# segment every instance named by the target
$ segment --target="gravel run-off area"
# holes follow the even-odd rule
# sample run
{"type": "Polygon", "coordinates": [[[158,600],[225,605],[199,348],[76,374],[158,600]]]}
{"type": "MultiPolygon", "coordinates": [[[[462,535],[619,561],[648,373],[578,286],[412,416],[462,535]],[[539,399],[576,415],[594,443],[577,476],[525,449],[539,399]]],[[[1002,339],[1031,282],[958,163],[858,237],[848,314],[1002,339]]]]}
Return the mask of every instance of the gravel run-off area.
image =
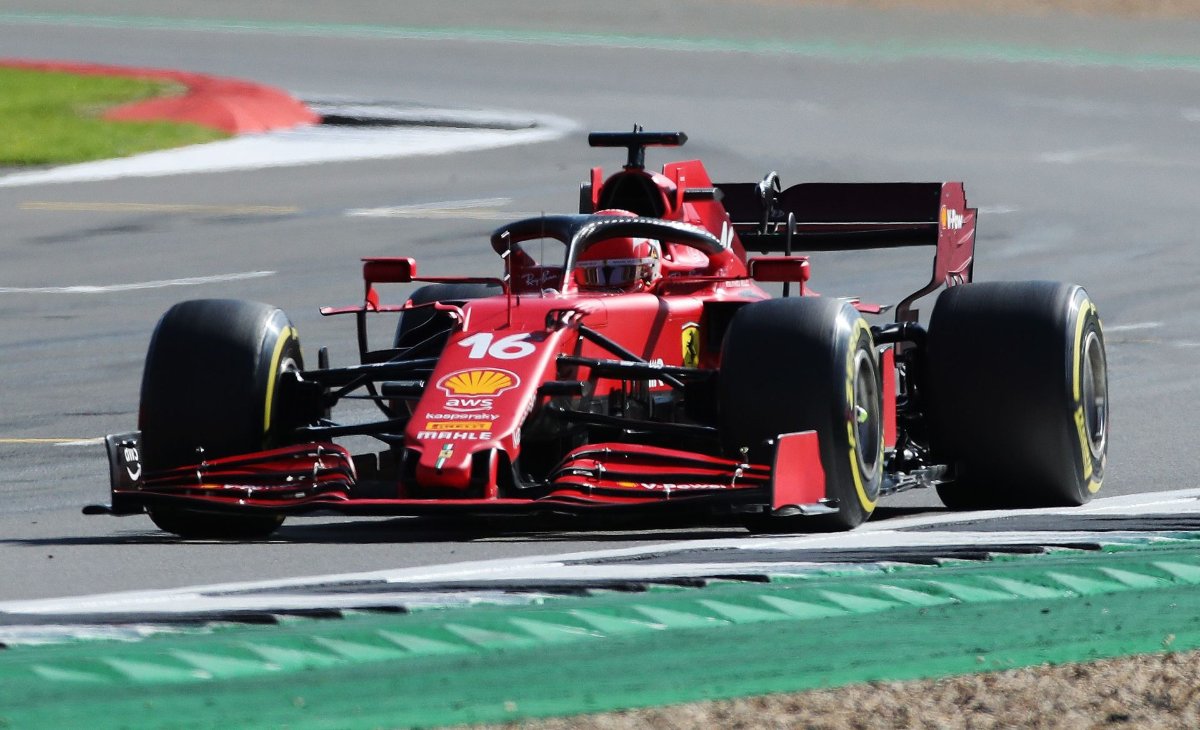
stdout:
{"type": "Polygon", "coordinates": [[[1125,728],[1141,730],[1159,728],[1200,729],[1200,652],[1154,654],[1080,664],[1036,667],[931,680],[903,682],[875,682],[825,690],[699,703],[660,708],[542,720],[507,726],[539,730],[600,730],[721,728],[727,730],[756,728],[871,729],[910,728],[991,730],[1005,728],[1125,728]]]}

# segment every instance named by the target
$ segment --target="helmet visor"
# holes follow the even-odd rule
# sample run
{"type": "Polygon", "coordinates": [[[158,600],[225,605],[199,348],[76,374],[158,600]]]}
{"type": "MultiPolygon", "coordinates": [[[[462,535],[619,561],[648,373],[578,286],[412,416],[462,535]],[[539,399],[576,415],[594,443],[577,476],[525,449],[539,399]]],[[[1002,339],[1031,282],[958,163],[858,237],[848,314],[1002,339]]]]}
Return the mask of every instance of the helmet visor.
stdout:
{"type": "Polygon", "coordinates": [[[612,288],[621,287],[627,287],[646,277],[652,269],[654,262],[654,258],[644,258],[610,259],[592,261],[585,261],[578,264],[582,278],[582,284],[587,286],[612,288]]]}

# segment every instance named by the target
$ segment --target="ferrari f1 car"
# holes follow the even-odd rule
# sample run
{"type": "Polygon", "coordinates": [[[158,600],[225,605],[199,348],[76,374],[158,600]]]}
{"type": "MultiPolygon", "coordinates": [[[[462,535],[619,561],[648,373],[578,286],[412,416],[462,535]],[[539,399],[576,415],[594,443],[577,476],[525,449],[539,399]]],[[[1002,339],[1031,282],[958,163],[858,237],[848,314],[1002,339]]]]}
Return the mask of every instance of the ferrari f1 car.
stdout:
{"type": "Polygon", "coordinates": [[[108,436],[112,505],[88,507],[88,513],[147,514],[160,528],[182,536],[240,538],[268,535],[289,515],[330,511],[353,515],[496,514],[690,510],[721,513],[759,532],[849,529],[868,519],[881,496],[915,487],[933,487],[950,508],[1082,504],[1101,488],[1106,461],[1108,417],[1105,347],[1096,307],[1080,286],[1051,282],[972,283],[976,218],[960,183],[802,183],[783,190],[775,172],[758,182],[713,183],[701,161],[674,162],[653,173],[643,164],[647,146],[682,146],[685,134],[635,131],[591,134],[591,146],[626,148],[627,163],[608,178],[596,167],[581,188],[579,213],[518,220],[496,230],[489,240],[503,274],[494,278],[425,276],[410,257],[365,259],[363,303],[321,312],[356,319],[361,364],[332,368],[323,349],[314,368],[305,366],[296,329],[280,309],[238,300],[193,300],[175,305],[159,320],[145,361],[138,431],[108,436]],[[808,252],[918,246],[934,248],[932,279],[894,306],[894,317],[872,325],[889,307],[811,292],[808,252]],[[332,421],[331,408],[351,397],[373,401],[381,415],[368,423],[332,421]],[[376,350],[368,343],[368,317],[399,314],[393,342],[376,350]],[[384,303],[379,285],[423,282],[403,303],[384,303]],[[382,447],[354,456],[335,440],[351,436],[373,436],[382,447]],[[940,289],[924,326],[913,304],[940,289]],[[782,283],[783,298],[771,298],[759,283],[782,283]]]}

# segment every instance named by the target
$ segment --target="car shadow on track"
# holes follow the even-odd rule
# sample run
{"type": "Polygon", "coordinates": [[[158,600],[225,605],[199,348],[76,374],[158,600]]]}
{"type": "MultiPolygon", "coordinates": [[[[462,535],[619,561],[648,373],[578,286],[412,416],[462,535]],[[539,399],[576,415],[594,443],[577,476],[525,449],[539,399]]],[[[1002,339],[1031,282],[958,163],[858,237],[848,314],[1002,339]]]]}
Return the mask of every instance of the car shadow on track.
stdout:
{"type": "Polygon", "coordinates": [[[665,525],[661,520],[653,524],[615,524],[607,520],[603,526],[584,526],[575,521],[516,520],[395,518],[384,520],[353,520],[323,522],[296,520],[286,524],[269,537],[260,539],[230,540],[185,539],[148,527],[144,529],[118,529],[109,534],[12,538],[0,539],[0,545],[32,547],[67,546],[205,544],[399,544],[477,542],[588,542],[701,540],[734,537],[747,531],[736,525],[665,525]]]}
{"type": "MultiPolygon", "coordinates": [[[[731,518],[662,517],[552,516],[537,517],[473,518],[427,517],[329,523],[308,523],[298,520],[289,522],[269,539],[273,542],[306,543],[387,543],[490,541],[523,542],[603,542],[704,540],[733,538],[752,535],[738,520],[731,518]]],[[[884,508],[880,507],[872,521],[940,511],[926,507],[884,508]]]]}
{"type": "MultiPolygon", "coordinates": [[[[733,518],[698,520],[694,518],[633,517],[542,516],[513,518],[414,517],[362,519],[339,518],[335,521],[293,519],[267,539],[230,541],[186,540],[150,527],[132,530],[122,529],[103,535],[69,536],[0,539],[0,545],[29,546],[151,545],[223,543],[238,544],[398,544],[470,542],[588,542],[592,543],[653,542],[728,539],[753,535],[733,518]]],[[[879,507],[871,522],[941,511],[936,508],[920,507],[889,508],[879,507]]]]}

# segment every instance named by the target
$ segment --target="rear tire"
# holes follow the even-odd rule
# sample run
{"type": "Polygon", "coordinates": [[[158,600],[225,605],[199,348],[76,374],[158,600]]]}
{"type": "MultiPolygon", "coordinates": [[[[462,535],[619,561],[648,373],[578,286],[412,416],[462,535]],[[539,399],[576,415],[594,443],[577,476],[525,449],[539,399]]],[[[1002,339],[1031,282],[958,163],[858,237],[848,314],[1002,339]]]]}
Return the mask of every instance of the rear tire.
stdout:
{"type": "Polygon", "coordinates": [[[943,502],[951,509],[1066,506],[1086,504],[1101,487],[1106,463],[1108,424],[1107,370],[1103,334],[1096,308],[1082,287],[1058,282],[991,282],[954,286],[940,293],[929,324],[927,363],[931,440],[937,456],[955,466],[956,481],[937,487],[943,502]]]}
{"type": "MultiPolygon", "coordinates": [[[[255,302],[211,299],[187,301],[174,305],[158,323],[148,351],[142,383],[139,425],[142,432],[143,464],[152,471],[191,465],[204,460],[249,453],[285,444],[295,423],[280,423],[282,412],[277,396],[280,373],[303,368],[298,335],[285,314],[279,309],[255,302]]],[[[252,538],[269,536],[284,520],[279,516],[231,515],[162,507],[150,510],[150,517],[161,529],[188,538],[252,538]]]]}
{"type": "Polygon", "coordinates": [[[878,365],[869,325],[851,305],[840,300],[802,297],[762,301],[743,306],[731,321],[723,343],[719,389],[719,424],[724,450],[737,459],[744,447],[753,463],[770,463],[773,451],[767,441],[787,432],[817,431],[822,464],[826,475],[826,495],[837,502],[837,513],[823,516],[759,516],[746,521],[752,531],[779,532],[851,529],[867,519],[875,507],[883,477],[882,406],[878,365]]]}

